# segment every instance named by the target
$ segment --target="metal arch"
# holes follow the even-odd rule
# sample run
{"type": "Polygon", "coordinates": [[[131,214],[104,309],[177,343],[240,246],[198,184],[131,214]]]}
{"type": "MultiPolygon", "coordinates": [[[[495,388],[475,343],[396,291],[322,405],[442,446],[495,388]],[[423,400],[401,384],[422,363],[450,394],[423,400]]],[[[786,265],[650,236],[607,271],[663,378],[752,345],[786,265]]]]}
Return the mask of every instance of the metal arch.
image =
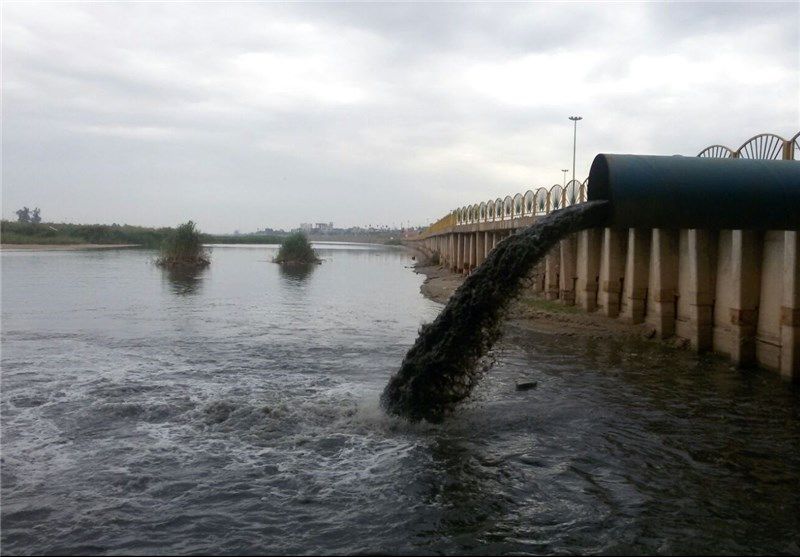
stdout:
{"type": "Polygon", "coordinates": [[[589,178],[587,177],[581,185],[581,202],[586,202],[588,199],[588,188],[589,178]]]}
{"type": "Polygon", "coordinates": [[[495,216],[495,209],[494,202],[493,200],[489,200],[484,203],[486,203],[487,211],[487,222],[490,222],[494,220],[495,216]]]}
{"type": "Polygon", "coordinates": [[[735,158],[736,154],[733,150],[726,146],[722,145],[712,145],[702,150],[697,156],[707,158],[735,158]]]}
{"type": "Polygon", "coordinates": [[[480,216],[480,204],[475,203],[473,206],[473,222],[479,222],[481,221],[480,216]]]}
{"type": "Polygon", "coordinates": [[[503,199],[498,197],[494,200],[495,208],[495,221],[499,221],[503,220],[503,199]]]}
{"type": "Polygon", "coordinates": [[[511,196],[507,195],[503,201],[503,220],[511,220],[513,213],[513,200],[511,196]]]}
{"type": "Polygon", "coordinates": [[[456,224],[457,225],[461,225],[462,223],[461,209],[457,207],[453,212],[455,216],[456,224]]]}
{"type": "Polygon", "coordinates": [[[556,184],[551,187],[550,192],[550,202],[551,210],[558,210],[563,208],[564,204],[563,200],[564,194],[564,188],[560,184],[556,184]]]}
{"type": "Polygon", "coordinates": [[[518,218],[522,216],[524,208],[523,201],[523,197],[521,193],[517,193],[513,198],[513,217],[518,218]]]}
{"type": "Polygon", "coordinates": [[[755,136],[744,142],[740,148],[736,152],[737,158],[777,160],[782,158],[784,147],[786,140],[774,134],[764,133],[755,136]]]}
{"type": "Polygon", "coordinates": [[[789,149],[789,155],[791,156],[791,160],[800,160],[800,132],[796,133],[789,141],[791,142],[789,149]]]}
{"type": "Polygon", "coordinates": [[[524,203],[524,216],[530,216],[534,214],[534,207],[535,207],[534,203],[535,193],[531,190],[527,190],[523,197],[524,203]]]}
{"type": "Polygon", "coordinates": [[[479,206],[479,222],[485,222],[487,219],[487,205],[485,202],[481,202],[479,206]]]}
{"type": "Polygon", "coordinates": [[[564,196],[564,207],[576,204],[581,203],[581,190],[582,184],[577,180],[572,179],[568,182],[565,189],[564,196]]]}
{"type": "Polygon", "coordinates": [[[541,187],[536,190],[535,196],[535,215],[543,215],[548,213],[550,209],[549,204],[549,191],[545,188],[541,187]]]}

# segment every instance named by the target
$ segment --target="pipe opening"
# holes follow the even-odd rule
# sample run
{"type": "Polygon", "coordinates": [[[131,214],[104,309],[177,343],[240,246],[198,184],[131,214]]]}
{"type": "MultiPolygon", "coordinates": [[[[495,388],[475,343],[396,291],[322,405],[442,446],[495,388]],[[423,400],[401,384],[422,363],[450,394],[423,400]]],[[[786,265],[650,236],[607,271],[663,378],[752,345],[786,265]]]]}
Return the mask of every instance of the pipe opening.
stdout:
{"type": "Polygon", "coordinates": [[[609,171],[609,166],[606,156],[602,154],[598,154],[594,159],[591,166],[588,182],[587,193],[587,200],[590,201],[610,200],[611,198],[609,171]]]}

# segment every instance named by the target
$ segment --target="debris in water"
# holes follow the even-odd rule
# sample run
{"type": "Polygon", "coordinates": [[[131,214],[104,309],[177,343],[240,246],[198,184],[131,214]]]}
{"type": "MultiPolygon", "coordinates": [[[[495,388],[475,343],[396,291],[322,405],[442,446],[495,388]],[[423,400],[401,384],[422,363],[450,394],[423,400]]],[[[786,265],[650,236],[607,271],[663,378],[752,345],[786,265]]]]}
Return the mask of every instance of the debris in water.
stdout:
{"type": "Polygon", "coordinates": [[[479,365],[500,335],[500,326],[504,312],[521,287],[521,282],[531,269],[561,238],[580,230],[605,225],[610,217],[610,205],[605,201],[594,201],[571,206],[548,215],[532,226],[500,242],[489,254],[483,264],[473,271],[455,292],[434,322],[423,326],[413,346],[407,354],[399,370],[390,380],[381,397],[382,404],[388,412],[415,420],[441,421],[455,405],[469,396],[484,367],[479,365]]]}
{"type": "Polygon", "coordinates": [[[516,383],[516,390],[521,391],[525,391],[538,388],[538,382],[534,381],[528,382],[520,382],[516,383]]]}

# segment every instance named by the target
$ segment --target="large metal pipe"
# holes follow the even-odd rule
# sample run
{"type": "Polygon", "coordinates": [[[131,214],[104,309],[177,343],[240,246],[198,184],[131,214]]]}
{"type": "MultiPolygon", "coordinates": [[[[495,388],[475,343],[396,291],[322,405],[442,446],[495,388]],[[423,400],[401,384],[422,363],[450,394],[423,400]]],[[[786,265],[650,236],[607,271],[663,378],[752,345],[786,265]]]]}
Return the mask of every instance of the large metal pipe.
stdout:
{"type": "Polygon", "coordinates": [[[694,228],[800,230],[800,161],[686,157],[680,156],[653,156],[598,154],[591,165],[588,189],[588,201],[607,200],[611,202],[612,226],[636,228],[694,228]]]}

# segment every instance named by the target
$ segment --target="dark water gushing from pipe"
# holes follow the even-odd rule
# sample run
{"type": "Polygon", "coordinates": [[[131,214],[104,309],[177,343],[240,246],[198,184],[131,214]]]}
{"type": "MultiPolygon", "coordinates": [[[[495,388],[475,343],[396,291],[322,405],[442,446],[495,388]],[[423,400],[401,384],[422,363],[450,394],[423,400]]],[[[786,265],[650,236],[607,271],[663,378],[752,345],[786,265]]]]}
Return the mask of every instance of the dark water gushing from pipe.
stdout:
{"type": "Polygon", "coordinates": [[[405,416],[412,420],[440,421],[457,403],[468,397],[483,368],[481,361],[500,335],[500,324],[508,304],[518,294],[522,280],[539,260],[562,238],[580,230],[605,225],[610,215],[610,205],[605,201],[595,201],[571,206],[551,214],[527,229],[500,242],[490,253],[486,259],[455,292],[434,322],[423,326],[414,344],[405,357],[399,370],[390,380],[381,397],[384,408],[390,413],[405,416]]]}

